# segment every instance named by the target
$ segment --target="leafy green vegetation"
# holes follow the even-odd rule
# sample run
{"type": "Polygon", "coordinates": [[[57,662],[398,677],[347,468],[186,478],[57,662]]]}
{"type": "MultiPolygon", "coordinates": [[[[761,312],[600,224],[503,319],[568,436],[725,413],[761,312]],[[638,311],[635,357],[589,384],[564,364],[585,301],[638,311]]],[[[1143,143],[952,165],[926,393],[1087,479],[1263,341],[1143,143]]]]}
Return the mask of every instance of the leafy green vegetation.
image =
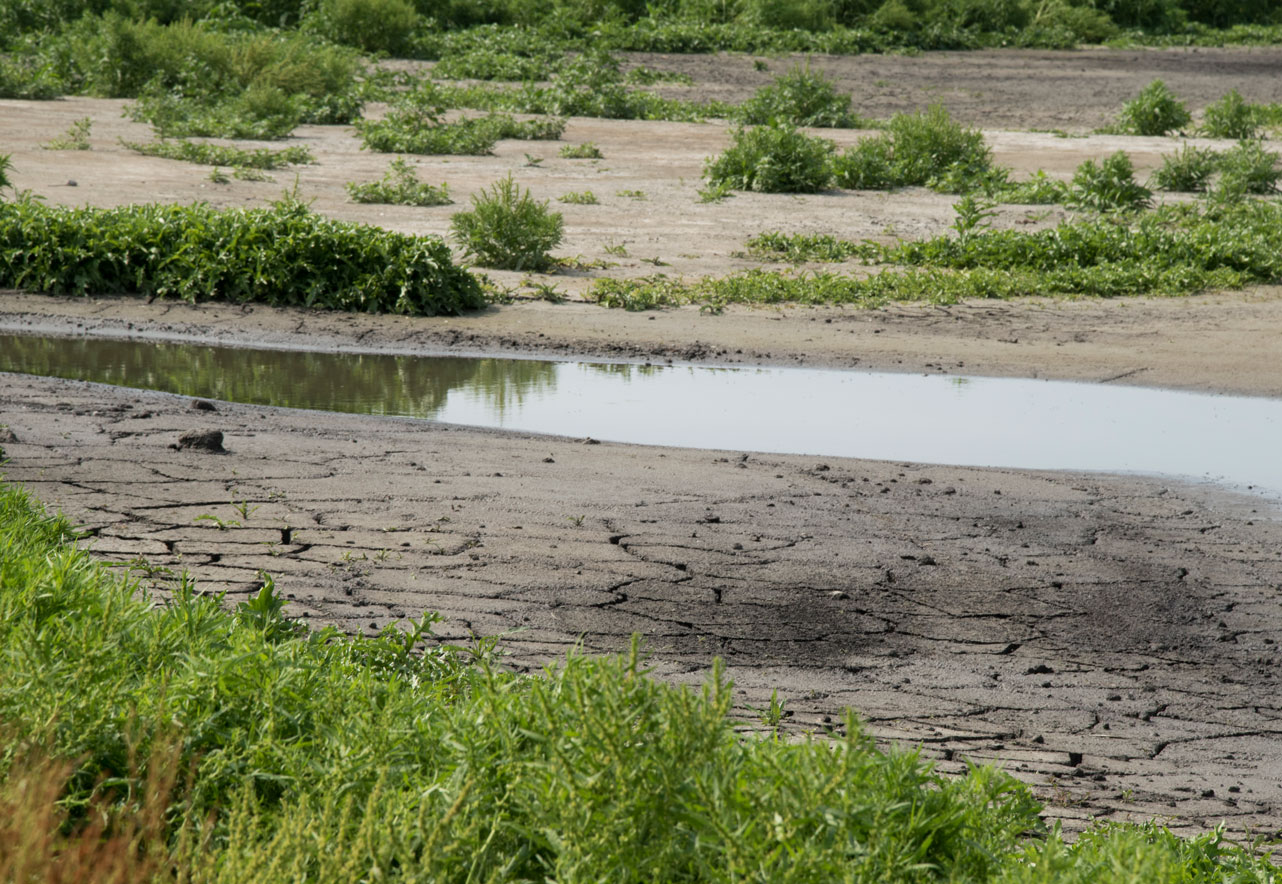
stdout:
{"type": "Polygon", "coordinates": [[[570,145],[572,144],[563,145],[559,151],[558,156],[562,158],[575,159],[599,159],[604,157],[597,144],[590,142],[585,143],[570,145]]]}
{"type": "Polygon", "coordinates": [[[482,155],[491,153],[498,140],[505,138],[529,140],[558,140],[564,130],[564,120],[556,118],[546,118],[520,122],[505,114],[498,114],[447,121],[443,118],[447,107],[437,90],[428,89],[410,93],[396,102],[383,119],[375,121],[358,121],[356,126],[364,148],[384,152],[445,155],[482,155]]]}
{"type": "Polygon", "coordinates": [[[1118,151],[1097,164],[1091,159],[1084,160],[1076,170],[1069,189],[1069,198],[1072,204],[1079,207],[1099,211],[1133,211],[1149,205],[1152,193],[1147,188],[1135,181],[1133,166],[1125,151],[1118,151]]]}
{"type": "Polygon", "coordinates": [[[540,202],[534,199],[527,190],[521,190],[510,175],[472,197],[472,210],[456,213],[451,220],[451,231],[469,257],[481,266],[502,269],[540,271],[552,266],[551,250],[561,243],[563,235],[563,219],[560,213],[549,211],[547,201],[540,202]]]}
{"type": "Polygon", "coordinates": [[[578,192],[568,192],[557,198],[559,202],[567,204],[586,205],[594,205],[599,204],[599,200],[593,191],[589,190],[578,192]]]}
{"type": "MultiPolygon", "coordinates": [[[[1026,788],[991,768],[973,767],[962,777],[940,777],[912,751],[879,751],[850,718],[836,738],[795,741],[736,735],[728,685],[718,664],[702,692],[661,684],[647,676],[637,644],[622,658],[573,657],[534,676],[515,676],[498,667],[491,642],[469,650],[442,645],[432,635],[433,616],[365,638],[307,630],[285,619],[272,579],[229,611],[181,576],[164,603],[150,602],[70,543],[76,532],[62,518],[47,516],[19,490],[0,486],[0,650],[7,662],[0,703],[7,743],[30,753],[0,774],[0,837],[19,845],[59,844],[63,851],[4,851],[0,873],[15,880],[41,880],[57,858],[92,857],[99,875],[117,867],[130,882],[284,880],[304,882],[407,881],[793,881],[977,882],[1098,881],[1101,868],[1123,880],[1282,881],[1268,860],[1225,842],[1219,831],[1183,840],[1156,826],[1109,825],[1087,833],[1071,846],[1038,820],[1039,807],[1026,788]]],[[[776,698],[763,716],[784,708],[776,698]]]]}
{"type": "Polygon", "coordinates": [[[1235,88],[1205,109],[1203,119],[1199,132],[1207,137],[1239,140],[1256,137],[1264,120],[1263,107],[1246,102],[1235,88]]]}
{"type": "Polygon", "coordinates": [[[65,134],[50,140],[44,147],[50,150],[89,150],[91,146],[89,140],[92,124],[91,118],[87,117],[74,121],[65,134]]]}
{"type": "Polygon", "coordinates": [[[1268,194],[1277,192],[1282,173],[1278,168],[1279,155],[1265,149],[1259,141],[1245,139],[1233,148],[1220,154],[1216,163],[1220,176],[1216,186],[1216,196],[1221,199],[1233,199],[1246,194],[1268,194]]]}
{"type": "Polygon", "coordinates": [[[485,305],[478,281],[451,262],[448,249],[438,238],[406,236],[371,227],[334,221],[310,212],[297,200],[284,200],[269,209],[217,210],[203,204],[189,206],[135,205],[111,209],[54,207],[30,199],[0,204],[0,286],[56,294],[124,294],[198,301],[217,300],[418,315],[452,314],[485,305]]]}
{"type": "Polygon", "coordinates": [[[315,163],[315,158],[306,147],[292,146],[277,150],[266,148],[249,149],[203,142],[195,142],[183,139],[176,139],[145,143],[122,141],[122,146],[144,155],[214,166],[228,165],[238,168],[268,170],[289,166],[315,163]]]}
{"type": "Polygon", "coordinates": [[[352,121],[362,104],[356,90],[361,59],[354,50],[318,42],[305,33],[227,29],[212,22],[181,20],[163,26],[154,20],[136,21],[112,12],[100,18],[87,17],[68,25],[45,51],[55,57],[69,91],[117,97],[138,97],[128,111],[136,119],[149,122],[164,137],[215,136],[245,138],[280,138],[302,122],[332,123],[352,121]]]}
{"type": "Polygon", "coordinates": [[[896,114],[886,125],[884,133],[861,141],[833,161],[836,182],[839,186],[856,189],[888,189],[905,186],[930,186],[949,192],[964,192],[987,180],[992,172],[991,154],[979,130],[964,127],[952,120],[946,109],[938,104],[919,114],[896,114]]]}
{"type": "Polygon", "coordinates": [[[1214,288],[1240,288],[1247,285],[1273,282],[1282,276],[1282,205],[1257,199],[1196,204],[1172,204],[1139,214],[1095,216],[1061,223],[1053,229],[1033,232],[981,229],[984,207],[978,203],[976,223],[953,225],[963,235],[890,245],[845,243],[832,237],[765,233],[748,241],[751,252],[759,257],[795,262],[857,259],[909,269],[885,269],[863,277],[823,273],[782,273],[754,270],[728,277],[682,281],[660,276],[627,280],[596,280],[588,296],[601,305],[636,310],[693,303],[716,309],[729,303],[774,304],[778,303],[878,305],[891,301],[954,303],[967,298],[1005,298],[1033,295],[1112,297],[1132,295],[1183,295],[1214,288]]]}
{"type": "Polygon", "coordinates": [[[812,193],[825,189],[832,182],[831,157],[835,147],[831,141],[806,135],[788,123],[776,123],[733,131],[731,146],[719,156],[706,162],[704,174],[710,186],[768,193],[812,193]]]}
{"type": "Polygon", "coordinates": [[[851,111],[852,96],[838,94],[832,82],[820,73],[798,66],[769,85],[760,89],[736,110],[734,118],[743,125],[762,125],[776,122],[809,127],[845,128],[865,127],[869,123],[851,111]]]}
{"type": "Polygon", "coordinates": [[[1209,182],[1216,169],[1218,156],[1215,151],[1185,144],[1177,153],[1162,156],[1163,165],[1153,173],[1153,183],[1162,190],[1180,192],[1198,192],[1206,190],[1209,182]]]}
{"type": "Polygon", "coordinates": [[[453,202],[449,197],[447,185],[443,183],[439,187],[420,180],[411,164],[402,157],[392,160],[384,176],[378,181],[361,184],[353,182],[346,183],[346,189],[353,200],[362,203],[379,203],[425,207],[447,205],[453,202]]]}
{"type": "Polygon", "coordinates": [[[1160,79],[1150,82],[1134,99],[1125,103],[1112,130],[1120,134],[1148,136],[1158,136],[1185,129],[1191,122],[1191,116],[1185,106],[1160,79]]]}

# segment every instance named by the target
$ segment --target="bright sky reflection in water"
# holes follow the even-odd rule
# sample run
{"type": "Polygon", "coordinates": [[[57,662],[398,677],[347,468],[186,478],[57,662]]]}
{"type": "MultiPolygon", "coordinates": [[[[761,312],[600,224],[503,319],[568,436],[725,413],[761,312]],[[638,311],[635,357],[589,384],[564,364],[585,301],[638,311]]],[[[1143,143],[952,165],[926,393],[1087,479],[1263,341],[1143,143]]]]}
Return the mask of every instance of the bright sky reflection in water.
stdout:
{"type": "Polygon", "coordinates": [[[573,363],[252,350],[117,340],[0,336],[0,370],[70,377],[243,402],[436,419],[454,423],[657,445],[868,458],[945,464],[1163,474],[1218,481],[1282,495],[1282,400],[1197,394],[1134,387],[1042,381],[776,368],[723,368],[573,363]]]}

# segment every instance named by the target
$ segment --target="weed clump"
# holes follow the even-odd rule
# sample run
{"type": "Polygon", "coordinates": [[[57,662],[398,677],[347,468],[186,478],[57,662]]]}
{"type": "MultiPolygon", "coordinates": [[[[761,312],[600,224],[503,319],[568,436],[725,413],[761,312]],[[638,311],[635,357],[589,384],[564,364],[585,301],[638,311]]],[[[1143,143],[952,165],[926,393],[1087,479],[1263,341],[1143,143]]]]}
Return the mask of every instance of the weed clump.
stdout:
{"type": "Polygon", "coordinates": [[[558,140],[565,129],[564,119],[545,118],[522,122],[504,114],[492,113],[482,117],[465,117],[451,122],[444,119],[446,108],[437,92],[430,89],[411,94],[397,102],[383,119],[375,121],[357,121],[356,126],[364,148],[381,152],[438,155],[485,155],[490,153],[499,139],[510,138],[526,140],[558,140]]]}
{"type": "Polygon", "coordinates": [[[53,294],[80,295],[117,294],[180,299],[193,303],[209,300],[414,315],[453,314],[485,305],[478,282],[451,262],[448,248],[438,238],[406,236],[377,228],[335,221],[313,213],[296,199],[279,201],[272,209],[218,210],[203,204],[188,206],[134,205],[111,209],[50,207],[33,200],[0,204],[0,250],[8,256],[0,266],[0,286],[53,294]]]}
{"type": "Polygon", "coordinates": [[[314,164],[316,159],[306,147],[293,146],[277,150],[266,148],[248,149],[203,142],[194,142],[184,139],[176,139],[145,143],[122,141],[124,147],[144,155],[214,166],[226,165],[241,169],[271,170],[291,165],[314,164]]]}
{"type": "Polygon", "coordinates": [[[1232,193],[1262,195],[1277,192],[1282,173],[1278,168],[1279,155],[1264,148],[1261,142],[1254,140],[1243,140],[1233,148],[1220,154],[1217,164],[1220,175],[1216,189],[1221,198],[1232,193]]]}
{"type": "Polygon", "coordinates": [[[560,213],[549,211],[547,201],[539,202],[520,188],[510,174],[472,198],[472,210],[456,213],[451,220],[452,234],[477,265],[499,269],[542,271],[553,265],[550,251],[561,243],[563,236],[563,219],[560,213]]]}
{"type": "Polygon", "coordinates": [[[413,166],[404,158],[395,158],[389,165],[388,169],[379,181],[361,184],[349,181],[345,186],[350,196],[357,203],[377,203],[428,207],[452,204],[453,200],[449,198],[447,185],[443,183],[439,187],[419,180],[413,166]]]}
{"type": "Polygon", "coordinates": [[[562,146],[559,151],[558,156],[562,158],[573,159],[599,159],[604,157],[597,144],[590,142],[573,145],[567,144],[562,146]]]}
{"type": "Polygon", "coordinates": [[[91,146],[89,140],[92,124],[91,118],[87,117],[74,121],[65,134],[50,140],[43,148],[51,150],[89,150],[91,146]]]}
{"type": "Polygon", "coordinates": [[[851,111],[851,96],[838,94],[833,83],[821,73],[812,71],[807,67],[797,66],[770,85],[763,87],[739,107],[735,116],[736,121],[745,125],[761,125],[777,122],[806,127],[853,128],[865,125],[866,121],[851,111]]]}
{"type": "Polygon", "coordinates": [[[1153,173],[1153,183],[1162,190],[1176,192],[1200,192],[1206,190],[1209,182],[1218,165],[1218,155],[1215,151],[1185,144],[1179,151],[1162,157],[1163,165],[1153,173]]]}
{"type": "Polygon", "coordinates": [[[830,159],[835,147],[831,141],[806,135],[789,124],[779,122],[747,129],[739,128],[733,134],[731,147],[705,165],[704,176],[712,187],[724,186],[732,189],[768,193],[815,193],[829,186],[833,178],[830,159]]]}
{"type": "Polygon", "coordinates": [[[884,134],[862,140],[835,159],[833,166],[838,186],[856,189],[888,189],[905,186],[931,186],[946,192],[961,192],[980,185],[991,185],[994,172],[989,151],[979,130],[964,127],[952,120],[946,109],[939,105],[934,105],[920,115],[897,114],[889,121],[884,134]]]}
{"type": "Polygon", "coordinates": [[[1245,101],[1237,90],[1233,89],[1218,101],[1205,108],[1203,119],[1199,132],[1207,137],[1238,140],[1254,138],[1258,136],[1262,121],[1261,108],[1245,101]]]}
{"type": "Polygon", "coordinates": [[[1158,136],[1185,129],[1191,122],[1191,116],[1185,106],[1168,88],[1161,79],[1150,82],[1133,100],[1125,103],[1119,115],[1115,129],[1120,134],[1148,136],[1158,136]]]}
{"type": "Polygon", "coordinates": [[[1133,167],[1128,155],[1123,151],[1117,151],[1098,164],[1089,159],[1080,164],[1074,175],[1069,190],[1069,202],[1077,207],[1101,211],[1133,211],[1149,205],[1152,194],[1147,188],[1135,181],[1133,167]]]}

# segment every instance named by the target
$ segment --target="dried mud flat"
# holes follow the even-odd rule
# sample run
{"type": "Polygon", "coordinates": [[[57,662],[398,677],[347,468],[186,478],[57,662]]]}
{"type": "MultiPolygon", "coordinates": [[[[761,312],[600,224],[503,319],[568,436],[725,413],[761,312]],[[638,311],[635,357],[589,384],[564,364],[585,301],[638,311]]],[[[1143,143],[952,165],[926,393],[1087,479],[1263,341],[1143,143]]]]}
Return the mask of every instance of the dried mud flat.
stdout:
{"type": "MultiPolygon", "coordinates": [[[[297,615],[363,632],[428,609],[442,612],[446,640],[501,633],[513,666],[535,668],[576,646],[613,651],[642,632],[662,676],[697,684],[715,655],[726,659],[742,709],[762,706],[777,688],[800,731],[840,727],[844,708],[857,710],[877,738],[920,746],[947,771],[969,760],[997,761],[1034,787],[1071,829],[1093,818],[1158,818],[1187,833],[1225,822],[1234,833],[1282,831],[1282,653],[1282,521],[1274,503],[1205,487],[1148,479],[595,444],[394,419],[323,414],[220,403],[207,412],[176,396],[0,374],[0,423],[12,431],[4,474],[92,529],[91,547],[109,560],[192,571],[206,588],[243,598],[269,570],[297,615]],[[219,430],[226,454],[173,448],[182,433],[219,430]]],[[[0,293],[0,329],[404,352],[498,352],[1029,375],[1282,395],[1282,293],[1261,290],[1172,301],[998,303],[866,312],[834,309],[625,314],[583,305],[516,304],[464,318],[418,320],[0,293]]],[[[495,157],[425,162],[461,197],[509,168],[543,195],[597,186],[606,206],[566,207],[573,252],[594,258],[611,241],[685,262],[672,273],[725,272],[750,263],[735,254],[746,236],[768,227],[876,236],[887,212],[905,236],[942,229],[952,217],[947,198],[928,193],[828,195],[797,200],[742,195],[716,207],[693,203],[699,160],[724,144],[724,127],[572,121],[567,139],[598,141],[605,164],[522,169],[520,155],[557,146],[505,143],[495,157]],[[607,197],[617,187],[646,189],[647,201],[607,197]]],[[[119,103],[79,99],[51,104],[0,103],[6,150],[14,149],[16,183],[65,202],[111,204],[146,198],[249,204],[277,196],[280,184],[208,185],[200,168],[136,157],[114,146],[114,133],[143,140],[142,128],[117,118],[119,103]],[[96,116],[94,150],[78,155],[37,148],[86,112],[96,116]]],[[[301,170],[300,185],[323,212],[419,232],[443,232],[450,211],[353,206],[342,201],[341,182],[376,176],[386,158],[360,153],[347,129],[305,132],[321,163],[301,170]]],[[[1095,63],[1090,81],[1152,78],[1141,62],[1169,66],[1171,86],[1193,53],[1110,54],[993,54],[832,62],[898,66],[923,81],[960,82],[964,66],[1018,69],[1025,57],[1095,63]]],[[[995,145],[1030,145],[1026,163],[1043,168],[1111,148],[1111,141],[992,132],[995,145]]],[[[1239,51],[1196,78],[1211,99],[1236,86],[1253,100],[1246,71],[1282,55],[1239,51]]],[[[994,76],[990,95],[1017,96],[1030,76],[994,76]]],[[[739,80],[707,74],[706,89],[745,88],[739,80]]],[[[605,273],[634,274],[653,269],[633,259],[605,273]]],[[[1176,142],[1128,139],[1156,155],[1176,142]]],[[[1098,125],[1103,112],[1082,110],[1081,125],[1098,125]]],[[[575,279],[551,278],[572,293],[575,279]]]]}

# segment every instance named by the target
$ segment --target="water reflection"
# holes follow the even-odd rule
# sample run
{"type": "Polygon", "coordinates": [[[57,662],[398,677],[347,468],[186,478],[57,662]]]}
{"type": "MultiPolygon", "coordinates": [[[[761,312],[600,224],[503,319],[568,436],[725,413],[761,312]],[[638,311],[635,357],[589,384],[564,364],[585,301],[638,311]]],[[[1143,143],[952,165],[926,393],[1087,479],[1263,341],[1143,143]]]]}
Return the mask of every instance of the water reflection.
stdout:
{"type": "Polygon", "coordinates": [[[335,411],[437,418],[452,391],[463,390],[501,416],[520,405],[529,397],[555,388],[557,364],[537,361],[381,355],[258,350],[169,343],[87,338],[77,339],[0,335],[0,370],[91,381],[245,403],[335,411]]]}
{"type": "Polygon", "coordinates": [[[740,369],[268,351],[131,341],[0,336],[0,370],[74,378],[248,403],[436,419],[455,423],[655,445],[855,457],[962,465],[1145,473],[1210,479],[1282,494],[1282,401],[1096,384],[773,368],[740,369]]]}

